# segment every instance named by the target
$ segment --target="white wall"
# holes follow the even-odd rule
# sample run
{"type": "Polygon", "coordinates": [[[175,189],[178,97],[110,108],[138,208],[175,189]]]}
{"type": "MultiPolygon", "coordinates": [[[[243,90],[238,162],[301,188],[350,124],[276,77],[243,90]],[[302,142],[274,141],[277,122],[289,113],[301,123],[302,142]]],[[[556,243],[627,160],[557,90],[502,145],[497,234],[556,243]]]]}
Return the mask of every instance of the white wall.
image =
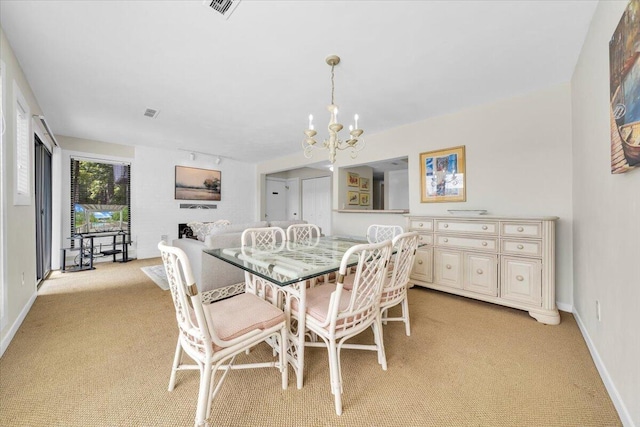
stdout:
{"type": "MultiPolygon", "coordinates": [[[[572,310],[572,250],[571,153],[571,112],[569,83],[448,115],[428,119],[373,135],[367,136],[367,146],[354,161],[348,155],[338,156],[334,173],[335,178],[341,167],[406,156],[409,160],[409,197],[411,214],[448,214],[446,209],[487,209],[490,214],[558,216],[557,239],[557,301],[561,309],[572,310]],[[467,201],[463,203],[420,203],[419,153],[459,145],[466,145],[467,201]]],[[[333,212],[333,234],[365,235],[367,227],[370,223],[406,225],[406,219],[403,215],[381,213],[357,214],[333,212]]],[[[284,158],[258,164],[258,174],[297,167],[310,162],[300,152],[284,158]]],[[[334,179],[333,209],[340,207],[337,192],[338,179],[334,179]]],[[[326,158],[326,152],[316,151],[313,161],[326,158]]]]}
{"type": "Polygon", "coordinates": [[[132,228],[137,244],[137,258],[146,258],[160,256],[157,245],[162,235],[167,235],[170,241],[178,237],[178,224],[193,221],[213,221],[225,218],[233,223],[253,222],[257,219],[255,199],[256,191],[255,177],[256,173],[254,165],[223,158],[219,165],[215,163],[215,157],[197,154],[195,160],[190,160],[188,152],[145,147],[135,147],[135,168],[132,168],[132,228]],[[217,170],[221,171],[221,201],[192,201],[175,199],[175,165],[217,170]],[[180,209],[180,204],[215,204],[217,209],[180,209]]]}
{"type": "Polygon", "coordinates": [[[599,2],[572,80],[573,151],[574,271],[574,307],[577,318],[605,383],[625,425],[640,425],[640,278],[640,167],[618,176],[610,173],[609,68],[609,42],[628,2],[624,1],[599,2]],[[601,303],[601,322],[596,319],[595,300],[601,303]]]}

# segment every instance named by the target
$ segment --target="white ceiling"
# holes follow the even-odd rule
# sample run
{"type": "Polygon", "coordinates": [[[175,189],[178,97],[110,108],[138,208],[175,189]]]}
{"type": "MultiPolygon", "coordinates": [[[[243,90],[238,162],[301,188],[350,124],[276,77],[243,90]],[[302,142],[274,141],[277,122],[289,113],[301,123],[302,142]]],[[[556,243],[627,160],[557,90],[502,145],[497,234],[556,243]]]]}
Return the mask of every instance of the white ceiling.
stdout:
{"type": "Polygon", "coordinates": [[[343,58],[335,71],[335,97],[340,109],[340,121],[347,127],[356,112],[366,136],[403,124],[569,81],[597,2],[585,1],[273,1],[243,0],[227,21],[199,1],[0,1],[0,22],[54,134],[123,144],[180,148],[257,162],[299,152],[308,114],[313,112],[319,137],[323,137],[330,97],[330,69],[324,58],[333,53],[343,58]],[[160,109],[157,119],[144,118],[145,108],[160,109]]]}

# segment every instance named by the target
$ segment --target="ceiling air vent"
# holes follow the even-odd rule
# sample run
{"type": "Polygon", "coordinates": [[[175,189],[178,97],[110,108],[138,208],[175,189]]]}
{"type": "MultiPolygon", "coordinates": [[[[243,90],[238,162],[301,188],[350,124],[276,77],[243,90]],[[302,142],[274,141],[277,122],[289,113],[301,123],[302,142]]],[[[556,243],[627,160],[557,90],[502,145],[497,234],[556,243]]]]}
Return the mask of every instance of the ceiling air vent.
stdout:
{"type": "Polygon", "coordinates": [[[144,114],[144,116],[152,118],[156,118],[158,116],[159,112],[159,110],[151,109],[152,108],[147,108],[144,114]]]}
{"type": "Polygon", "coordinates": [[[227,20],[236,8],[240,1],[241,0],[204,0],[203,3],[204,5],[209,7],[221,15],[227,20]]]}

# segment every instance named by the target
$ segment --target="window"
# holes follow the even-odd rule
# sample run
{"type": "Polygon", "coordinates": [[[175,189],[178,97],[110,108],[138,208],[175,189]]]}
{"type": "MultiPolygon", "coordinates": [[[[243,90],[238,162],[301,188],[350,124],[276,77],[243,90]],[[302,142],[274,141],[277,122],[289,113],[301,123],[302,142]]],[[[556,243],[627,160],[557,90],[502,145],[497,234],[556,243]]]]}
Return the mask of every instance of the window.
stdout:
{"type": "Polygon", "coordinates": [[[130,233],[131,216],[130,199],[130,164],[75,158],[71,158],[71,228],[72,234],[78,234],[123,231],[130,233]]]}
{"type": "Polygon", "coordinates": [[[29,205],[31,201],[30,198],[30,161],[29,157],[30,149],[30,132],[29,128],[31,115],[28,105],[15,81],[13,87],[14,92],[15,120],[15,182],[14,205],[29,205]]]}

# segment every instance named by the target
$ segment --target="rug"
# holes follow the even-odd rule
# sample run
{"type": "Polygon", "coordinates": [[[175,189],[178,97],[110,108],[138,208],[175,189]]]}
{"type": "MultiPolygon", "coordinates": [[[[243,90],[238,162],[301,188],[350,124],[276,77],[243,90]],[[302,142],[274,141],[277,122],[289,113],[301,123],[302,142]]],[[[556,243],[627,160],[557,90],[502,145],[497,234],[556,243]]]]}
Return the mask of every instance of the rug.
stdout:
{"type": "Polygon", "coordinates": [[[165,272],[164,265],[157,265],[151,266],[141,267],[141,270],[155,283],[163,290],[169,290],[169,284],[165,272]]]}

